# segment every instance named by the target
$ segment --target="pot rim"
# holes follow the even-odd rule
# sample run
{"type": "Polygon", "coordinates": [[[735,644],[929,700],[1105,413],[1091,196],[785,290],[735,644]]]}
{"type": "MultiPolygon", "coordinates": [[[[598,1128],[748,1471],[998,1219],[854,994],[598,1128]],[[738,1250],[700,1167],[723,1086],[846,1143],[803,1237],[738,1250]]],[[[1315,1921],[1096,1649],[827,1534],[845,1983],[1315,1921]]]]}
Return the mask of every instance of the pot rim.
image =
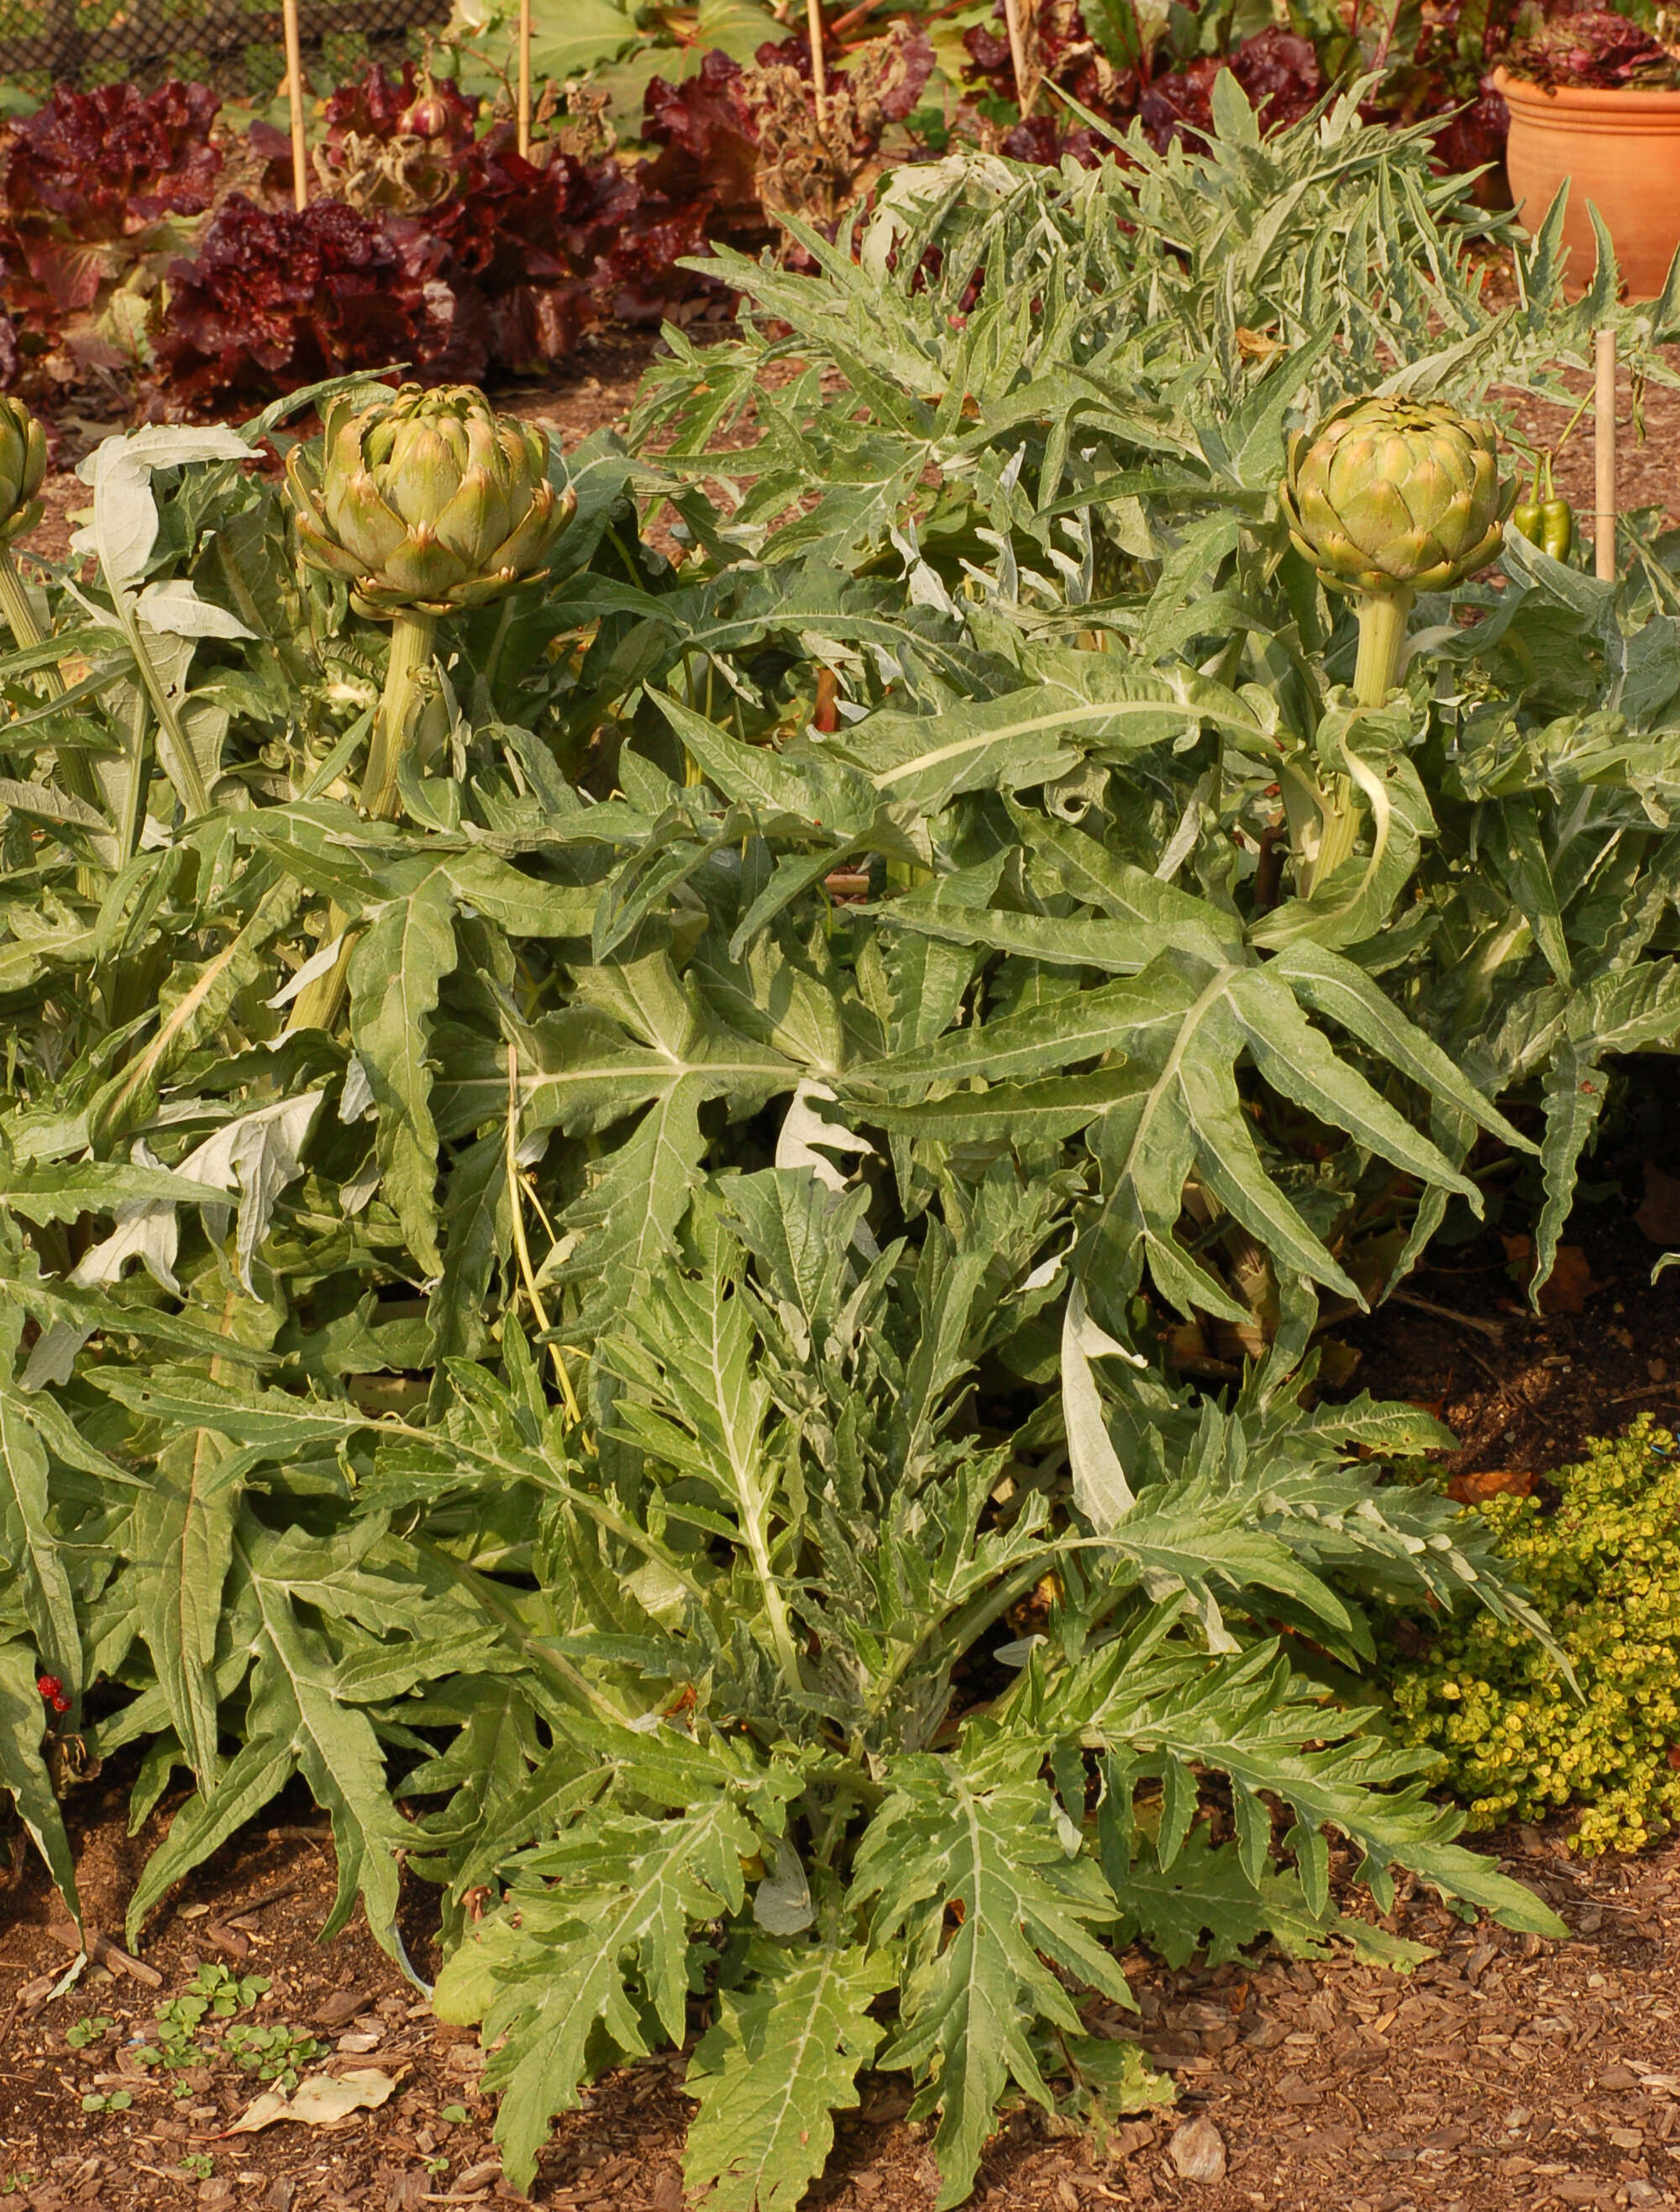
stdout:
{"type": "Polygon", "coordinates": [[[1526,106],[1551,102],[1561,111],[1597,114],[1662,116],[1680,119],[1680,89],[1547,86],[1512,73],[1500,64],[1492,74],[1493,87],[1509,103],[1514,99],[1526,106]]]}

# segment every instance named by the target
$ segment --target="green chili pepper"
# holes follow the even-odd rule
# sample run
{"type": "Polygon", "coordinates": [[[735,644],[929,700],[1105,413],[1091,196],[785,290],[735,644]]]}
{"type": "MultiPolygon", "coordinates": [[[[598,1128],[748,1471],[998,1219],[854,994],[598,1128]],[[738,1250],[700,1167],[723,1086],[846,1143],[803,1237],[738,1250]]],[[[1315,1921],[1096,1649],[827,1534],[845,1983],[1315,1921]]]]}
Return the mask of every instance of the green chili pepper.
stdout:
{"type": "Polygon", "coordinates": [[[1513,512],[1511,521],[1518,533],[1556,561],[1566,561],[1574,544],[1574,520],[1572,508],[1567,501],[1555,496],[1543,501],[1535,500],[1519,504],[1513,512]]]}

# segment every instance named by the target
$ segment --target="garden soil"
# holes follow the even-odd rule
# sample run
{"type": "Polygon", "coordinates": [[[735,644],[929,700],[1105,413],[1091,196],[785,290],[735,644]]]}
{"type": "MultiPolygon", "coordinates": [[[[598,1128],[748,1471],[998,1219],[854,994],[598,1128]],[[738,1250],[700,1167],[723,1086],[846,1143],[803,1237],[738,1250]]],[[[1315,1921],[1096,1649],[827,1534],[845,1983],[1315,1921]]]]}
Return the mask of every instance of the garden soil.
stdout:
{"type": "MultiPolygon", "coordinates": [[[[1512,1873],[1546,1896],[1573,1930],[1567,1944],[1459,1925],[1431,1903],[1403,1904],[1389,1923],[1440,1954],[1407,1978],[1339,1956],[1312,1965],[1273,1958],[1174,1973],[1128,1955],[1144,2043],[1178,2093],[1172,2107],[1123,2125],[1105,2146],[1051,2134],[1037,2113],[1015,2116],[992,2144],[974,2203],[983,2212],[1096,2212],[1103,2205],[1205,2207],[1205,2212],[1490,2212],[1680,2203],[1680,1848],[1577,1866],[1560,1832],[1523,1829],[1488,1840],[1512,1873]],[[1220,2178],[1182,2178],[1192,2147],[1220,2178]]],[[[155,1914],[138,1950],[146,1980],[95,1966],[66,1995],[52,1995],[72,1941],[31,1863],[0,1896],[0,2191],[35,2212],[200,2206],[252,2212],[403,2212],[419,2204],[528,2202],[561,2212],[681,2212],[682,2061],[665,2057],[609,2077],[559,2123],[527,2201],[502,2180],[474,2038],[441,2025],[359,1924],[325,1948],[314,1940],[334,1894],[330,1844],[312,1818],[290,1826],[256,1823],[155,1914]],[[155,2039],[155,2008],[184,1990],[202,1960],[269,1979],[255,2019],[308,2030],[327,2050],[310,2071],[379,2069],[397,2084],[386,2105],[320,2129],[283,2121],[257,2134],[228,2132],[262,2087],[207,2039],[204,2063],[161,2081],[133,2063],[128,2046],[155,2039]],[[131,2097],[127,2109],[84,2111],[84,2098],[131,2097]],[[92,2019],[94,2039],[71,2045],[66,2033],[92,2019]]],[[[861,2111],[842,2120],[831,2172],[809,2201],[832,2212],[930,2212],[935,2197],[927,2126],[909,2124],[898,2077],[866,2080],[861,2111]]],[[[128,1840],[119,1793],[98,1784],[70,1806],[89,1923],[119,1930],[127,1892],[169,1814],[128,1840]]],[[[410,1929],[417,1965],[429,1964],[427,1945],[410,1929]]]]}
{"type": "MultiPolygon", "coordinates": [[[[1058,2133],[1035,2112],[1013,2115],[989,2149],[975,2201],[986,2212],[1093,2212],[1105,2205],[1199,2207],[1205,2212],[1548,2212],[1555,2206],[1680,2205],[1680,1845],[1580,1863],[1562,1822],[1476,1839],[1558,1911],[1572,1933],[1561,1944],[1458,1923],[1425,1897],[1404,1898],[1385,1924],[1439,1952],[1409,1978],[1360,1964],[1347,1949],[1318,1964],[1257,1959],[1178,1973],[1129,1955],[1143,2041],[1177,2093],[1172,2107],[1127,2123],[1103,2146],[1058,2133]]],[[[76,1788],[67,1804],[88,1924],[106,1932],[105,1960],[60,1990],[75,1941],[26,1849],[0,1876],[0,2203],[57,2212],[202,2206],[252,2212],[375,2212],[520,2200],[501,2175],[473,2035],[443,2026],[357,1920],[331,1945],[315,1940],[335,1893],[330,1838],[307,1799],[289,1794],[173,1893],[147,1925],[134,1960],[117,1950],[128,1893],[181,1801],[169,1799],[134,1839],[125,1833],[125,1772],[116,1765],[76,1788]],[[258,2132],[229,2132],[264,2087],[208,2032],[198,2065],[158,2080],[130,2055],[204,1963],[269,1981],[250,2018],[309,2033],[323,2048],[307,2071],[380,2070],[395,2084],[385,2103],[322,2128],[283,2119],[258,2132]]],[[[1380,1314],[1336,1327],[1337,1360],[1351,1387],[1427,1404],[1463,1440],[1442,1472],[1461,1492],[1548,1469],[1641,1412],[1680,1425],[1680,1269],[1650,1281],[1658,1249],[1680,1245],[1680,1133],[1664,1109],[1629,1114],[1539,1316],[1527,1310],[1522,1242],[1493,1227],[1436,1256],[1380,1314]]],[[[682,2058],[664,2057],[607,2078],[558,2123],[528,2201],[558,2212],[681,2212],[682,2058]]],[[[830,2174],[809,2201],[832,2212],[930,2212],[936,2195],[926,2124],[910,2123],[899,2076],[866,2079],[861,2110],[842,2119],[830,2174]]],[[[625,422],[647,347],[597,346],[570,379],[519,396],[517,410],[572,441],[592,428],[625,422]]],[[[1649,396],[1647,447],[1623,450],[1622,503],[1679,508],[1680,398],[1649,396]]],[[[428,1892],[411,1884],[405,1936],[419,1974],[435,1966],[428,1892]]],[[[57,554],[85,491],[59,472],[38,544],[57,554]]],[[[1590,507],[1591,447],[1577,435],[1558,470],[1561,487],[1590,507]]],[[[65,424],[62,459],[70,463],[110,425],[65,424]]],[[[1537,432],[1561,425],[1529,410],[1537,432]]]]}

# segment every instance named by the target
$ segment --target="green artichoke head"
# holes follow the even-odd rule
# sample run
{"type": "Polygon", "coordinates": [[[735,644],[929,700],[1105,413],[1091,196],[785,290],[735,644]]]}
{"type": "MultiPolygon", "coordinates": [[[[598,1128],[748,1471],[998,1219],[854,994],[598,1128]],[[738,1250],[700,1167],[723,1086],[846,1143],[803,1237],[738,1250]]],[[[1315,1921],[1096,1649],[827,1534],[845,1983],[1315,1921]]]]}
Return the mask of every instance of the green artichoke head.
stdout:
{"type": "Polygon", "coordinates": [[[43,513],[43,502],[36,496],[46,470],[46,444],[43,426],[18,399],[0,397],[0,548],[33,528],[43,513]]]}
{"type": "Polygon", "coordinates": [[[1488,562],[1500,543],[1504,524],[1518,497],[1518,485],[1499,480],[1496,427],[1445,407],[1399,398],[1369,397],[1343,402],[1311,433],[1294,436],[1280,495],[1293,542],[1328,586],[1365,595],[1446,589],[1488,562]]]}
{"type": "Polygon", "coordinates": [[[480,391],[466,386],[428,389],[406,384],[397,391],[376,386],[347,392],[326,407],[320,453],[295,447],[287,459],[287,484],[301,551],[309,562],[346,580],[360,611],[379,617],[410,611],[439,615],[483,605],[516,585],[546,575],[548,556],[575,507],[575,493],[557,494],[547,476],[547,434],[510,417],[496,416],[480,391]]]}

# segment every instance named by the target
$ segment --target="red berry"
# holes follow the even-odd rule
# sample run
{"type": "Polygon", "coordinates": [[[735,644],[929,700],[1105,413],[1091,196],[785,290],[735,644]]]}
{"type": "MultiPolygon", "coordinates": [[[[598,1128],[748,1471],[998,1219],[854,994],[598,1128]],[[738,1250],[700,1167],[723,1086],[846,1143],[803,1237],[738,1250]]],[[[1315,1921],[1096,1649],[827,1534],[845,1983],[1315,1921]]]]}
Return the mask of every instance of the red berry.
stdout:
{"type": "Polygon", "coordinates": [[[53,1712],[61,1714],[70,1710],[70,1700],[60,1693],[53,1697],[51,1701],[53,1712]]]}
{"type": "Polygon", "coordinates": [[[38,1678],[37,1689],[43,1698],[52,1702],[63,1698],[63,1682],[56,1675],[43,1674],[38,1678]]]}

